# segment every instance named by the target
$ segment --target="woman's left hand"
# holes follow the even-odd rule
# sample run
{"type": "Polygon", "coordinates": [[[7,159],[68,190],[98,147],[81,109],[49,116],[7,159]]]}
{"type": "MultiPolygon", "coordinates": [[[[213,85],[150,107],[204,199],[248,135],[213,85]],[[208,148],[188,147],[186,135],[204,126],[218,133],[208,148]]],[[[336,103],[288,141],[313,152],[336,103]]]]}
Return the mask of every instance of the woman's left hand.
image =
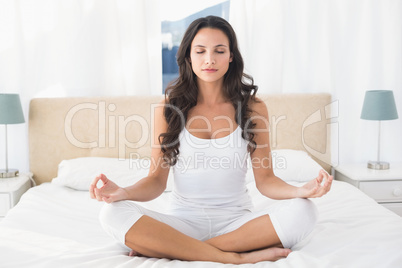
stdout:
{"type": "Polygon", "coordinates": [[[322,170],[319,173],[318,177],[310,181],[304,185],[298,188],[298,193],[297,195],[302,198],[313,198],[320,197],[328,193],[331,187],[333,179],[333,176],[330,176],[326,171],[322,170]],[[325,180],[326,181],[322,184],[323,180],[325,180]]]}

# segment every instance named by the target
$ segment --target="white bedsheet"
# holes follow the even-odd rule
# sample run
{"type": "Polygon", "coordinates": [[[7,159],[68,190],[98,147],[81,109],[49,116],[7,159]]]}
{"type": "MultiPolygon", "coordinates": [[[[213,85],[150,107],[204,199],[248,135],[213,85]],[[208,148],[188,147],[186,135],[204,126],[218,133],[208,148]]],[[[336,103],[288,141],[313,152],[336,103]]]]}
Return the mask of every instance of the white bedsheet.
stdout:
{"type": "MultiPolygon", "coordinates": [[[[98,212],[103,204],[90,199],[87,191],[78,191],[48,183],[31,189],[24,195],[18,205],[8,212],[7,217],[0,222],[0,267],[112,267],[189,267],[189,263],[183,261],[140,257],[129,257],[127,249],[117,243],[104,233],[98,221],[98,212]]],[[[256,264],[239,265],[241,267],[402,267],[402,218],[384,208],[352,186],[342,182],[334,181],[332,190],[324,197],[312,200],[316,203],[319,211],[319,219],[315,230],[304,240],[295,246],[288,258],[273,262],[263,262],[256,264]]],[[[250,183],[249,188],[256,208],[267,206],[275,202],[260,195],[256,189],[254,183],[250,183]]],[[[150,208],[162,211],[168,199],[168,192],[154,201],[144,204],[150,208]]],[[[192,262],[190,267],[235,267],[235,265],[220,264],[211,262],[192,262]]]]}

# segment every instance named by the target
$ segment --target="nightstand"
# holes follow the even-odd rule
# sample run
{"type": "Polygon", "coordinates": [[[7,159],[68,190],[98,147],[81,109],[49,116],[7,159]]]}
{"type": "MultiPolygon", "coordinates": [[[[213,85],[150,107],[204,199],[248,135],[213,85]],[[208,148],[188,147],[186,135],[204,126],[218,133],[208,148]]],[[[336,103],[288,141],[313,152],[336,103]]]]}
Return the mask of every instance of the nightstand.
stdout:
{"type": "Polygon", "coordinates": [[[375,170],[367,168],[367,163],[363,163],[361,164],[350,164],[340,165],[335,168],[335,179],[338,180],[347,182],[355,186],[382,205],[399,215],[402,216],[402,163],[390,163],[390,169],[384,170],[375,170]]]}
{"type": "Polygon", "coordinates": [[[20,174],[19,176],[10,178],[0,178],[0,220],[6,215],[8,211],[18,203],[22,194],[26,192],[31,186],[31,174],[20,174]]]}

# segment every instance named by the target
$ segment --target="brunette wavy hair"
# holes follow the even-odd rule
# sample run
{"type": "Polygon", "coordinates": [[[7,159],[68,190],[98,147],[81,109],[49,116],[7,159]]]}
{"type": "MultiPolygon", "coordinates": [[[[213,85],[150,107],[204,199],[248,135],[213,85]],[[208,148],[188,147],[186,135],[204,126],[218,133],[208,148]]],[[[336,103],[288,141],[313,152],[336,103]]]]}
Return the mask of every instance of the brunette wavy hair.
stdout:
{"type": "Polygon", "coordinates": [[[234,106],[236,113],[235,119],[237,124],[241,126],[243,139],[248,140],[248,147],[249,151],[254,151],[256,146],[254,139],[254,134],[249,131],[256,126],[250,119],[251,109],[247,106],[250,100],[256,101],[255,95],[258,89],[252,77],[244,73],[244,63],[238,47],[237,40],[234,30],[228,22],[222,18],[214,16],[208,16],[194,21],[190,24],[185,33],[177,53],[177,61],[179,68],[179,77],[168,86],[165,91],[165,99],[164,116],[168,125],[167,132],[160,134],[159,139],[164,160],[170,165],[176,165],[179,149],[179,134],[185,126],[189,110],[197,104],[198,89],[197,84],[197,76],[194,74],[190,60],[191,45],[194,38],[200,29],[207,28],[219,29],[226,35],[229,41],[229,47],[233,59],[224,77],[223,88],[224,95],[234,106]]]}

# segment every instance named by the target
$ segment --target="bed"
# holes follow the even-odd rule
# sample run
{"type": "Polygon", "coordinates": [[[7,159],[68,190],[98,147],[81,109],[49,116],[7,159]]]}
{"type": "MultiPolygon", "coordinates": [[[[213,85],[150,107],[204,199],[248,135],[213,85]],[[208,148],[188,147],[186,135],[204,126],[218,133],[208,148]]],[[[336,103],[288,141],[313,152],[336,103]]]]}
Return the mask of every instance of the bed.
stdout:
{"type": "MultiPolygon", "coordinates": [[[[30,167],[37,185],[24,194],[19,202],[0,223],[0,267],[187,267],[234,267],[234,265],[209,262],[196,262],[140,257],[129,257],[127,248],[117,243],[102,230],[98,218],[99,211],[104,204],[89,198],[88,187],[94,175],[99,172],[105,173],[123,187],[146,175],[151,147],[152,108],[161,100],[162,96],[34,99],[30,103],[29,120],[30,167]]],[[[322,198],[312,200],[317,206],[319,213],[318,223],[310,235],[294,247],[288,257],[275,262],[264,262],[240,265],[240,267],[402,267],[402,218],[383,207],[351,185],[340,181],[334,181],[331,191],[322,198]]],[[[275,174],[292,184],[299,185],[312,177],[321,168],[331,171],[330,133],[332,102],[329,94],[290,94],[286,95],[259,95],[268,105],[275,174]]],[[[264,197],[257,192],[250,170],[247,175],[248,189],[256,208],[266,207],[278,202],[264,197]]],[[[166,191],[158,198],[142,205],[158,211],[164,211],[175,179],[170,174],[166,191]]]]}

